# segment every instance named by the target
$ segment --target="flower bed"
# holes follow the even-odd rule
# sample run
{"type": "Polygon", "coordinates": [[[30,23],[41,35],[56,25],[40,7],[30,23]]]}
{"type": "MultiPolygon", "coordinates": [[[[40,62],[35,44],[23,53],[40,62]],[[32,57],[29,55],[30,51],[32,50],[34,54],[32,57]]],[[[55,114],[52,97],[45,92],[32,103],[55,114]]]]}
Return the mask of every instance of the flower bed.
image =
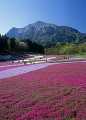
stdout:
{"type": "Polygon", "coordinates": [[[19,63],[6,62],[2,62],[4,63],[0,63],[0,71],[6,70],[18,67],[23,66],[23,64],[19,63]]]}
{"type": "MultiPolygon", "coordinates": [[[[37,64],[34,64],[24,65],[17,67],[19,66],[13,67],[15,66],[9,66],[11,67],[7,66],[6,68],[2,68],[0,72],[0,79],[11,77],[15,76],[26,73],[36,70],[43,68],[50,65],[55,64],[53,63],[41,63],[37,64]]],[[[58,64],[57,62],[56,64],[58,64]]]]}
{"type": "Polygon", "coordinates": [[[6,70],[14,68],[21,67],[21,65],[17,65],[13,66],[6,66],[0,67],[0,71],[6,70]]]}
{"type": "Polygon", "coordinates": [[[0,119],[9,120],[9,119],[16,120],[32,120],[30,119],[37,120],[54,120],[52,119],[59,120],[85,120],[86,118],[86,107],[85,109],[86,103],[86,95],[85,97],[86,89],[86,62],[79,62],[75,63],[66,63],[51,65],[47,67],[24,74],[9,78],[1,79],[0,82],[1,87],[0,88],[1,93],[0,96],[0,110],[1,108],[0,115],[0,119]]]}

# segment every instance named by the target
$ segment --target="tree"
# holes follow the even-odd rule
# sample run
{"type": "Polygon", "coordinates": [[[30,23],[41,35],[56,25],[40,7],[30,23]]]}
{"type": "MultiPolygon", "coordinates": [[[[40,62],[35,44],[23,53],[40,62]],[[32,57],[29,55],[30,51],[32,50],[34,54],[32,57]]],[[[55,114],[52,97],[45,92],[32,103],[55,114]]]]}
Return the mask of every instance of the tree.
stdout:
{"type": "Polygon", "coordinates": [[[16,39],[14,38],[10,38],[10,49],[13,51],[15,51],[16,47],[16,39]]]}
{"type": "Polygon", "coordinates": [[[68,45],[66,46],[65,44],[60,50],[60,54],[73,54],[77,53],[77,46],[75,44],[72,44],[68,45]]]}
{"type": "Polygon", "coordinates": [[[78,45],[78,52],[82,54],[84,52],[86,52],[86,42],[84,43],[82,43],[78,45]]]}
{"type": "Polygon", "coordinates": [[[0,52],[2,53],[7,52],[8,48],[8,40],[9,38],[5,35],[1,36],[0,34],[0,52]]]}

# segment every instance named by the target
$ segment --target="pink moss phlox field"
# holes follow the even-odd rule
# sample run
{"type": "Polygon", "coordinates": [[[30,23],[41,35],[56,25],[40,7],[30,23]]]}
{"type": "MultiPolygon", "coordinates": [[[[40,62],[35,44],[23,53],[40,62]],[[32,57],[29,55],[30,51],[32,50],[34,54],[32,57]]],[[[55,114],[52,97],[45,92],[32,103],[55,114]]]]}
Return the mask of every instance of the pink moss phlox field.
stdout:
{"type": "Polygon", "coordinates": [[[45,57],[49,58],[53,58],[53,57],[58,60],[65,58],[64,57],[56,55],[48,55],[45,57]]]}
{"type": "Polygon", "coordinates": [[[66,63],[51,65],[47,67],[37,70],[24,74],[9,78],[1,79],[0,82],[0,119],[3,120],[11,120],[9,119],[16,120],[54,120],[85,120],[86,118],[86,70],[86,62],[77,62],[75,63],[66,63]]]}
{"type": "Polygon", "coordinates": [[[0,71],[6,70],[18,67],[21,67],[21,65],[16,65],[18,66],[10,66],[0,67],[0,71]]]}
{"type": "Polygon", "coordinates": [[[19,67],[24,64],[18,63],[6,62],[1,62],[0,65],[0,71],[1,71],[13,68],[19,67]]]}
{"type": "Polygon", "coordinates": [[[4,66],[15,65],[20,64],[18,62],[14,63],[13,64],[10,60],[10,62],[8,61],[6,62],[0,62],[0,66],[4,66]]]}
{"type": "MultiPolygon", "coordinates": [[[[26,73],[36,70],[43,68],[52,64],[54,64],[56,63],[49,63],[45,62],[47,63],[43,63],[35,64],[25,65],[18,67],[13,68],[0,71],[0,79],[11,77],[15,76],[26,73]]],[[[56,65],[57,64],[58,64],[57,62],[56,65]]]]}
{"type": "Polygon", "coordinates": [[[67,59],[75,57],[73,56],[64,56],[52,55],[48,55],[45,57],[49,58],[56,57],[57,60],[67,59]]]}

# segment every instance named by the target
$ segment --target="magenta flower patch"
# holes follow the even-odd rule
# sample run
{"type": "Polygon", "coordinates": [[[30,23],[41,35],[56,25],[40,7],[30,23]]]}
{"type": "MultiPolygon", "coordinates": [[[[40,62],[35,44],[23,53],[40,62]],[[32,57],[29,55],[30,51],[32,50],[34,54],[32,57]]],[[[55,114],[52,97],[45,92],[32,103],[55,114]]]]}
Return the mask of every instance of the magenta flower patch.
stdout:
{"type": "Polygon", "coordinates": [[[43,120],[70,120],[85,120],[86,118],[86,62],[77,62],[75,63],[70,63],[54,64],[47,66],[44,68],[40,69],[27,73],[8,78],[0,79],[0,119],[3,120],[7,120],[11,119],[14,120],[43,120]]]}

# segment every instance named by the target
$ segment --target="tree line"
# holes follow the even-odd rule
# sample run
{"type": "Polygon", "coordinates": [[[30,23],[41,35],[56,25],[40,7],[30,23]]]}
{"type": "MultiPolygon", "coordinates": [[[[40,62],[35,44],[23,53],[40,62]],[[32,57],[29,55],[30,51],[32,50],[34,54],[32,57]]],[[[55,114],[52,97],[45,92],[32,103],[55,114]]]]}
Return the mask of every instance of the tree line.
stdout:
{"type": "Polygon", "coordinates": [[[5,35],[1,35],[0,33],[0,54],[4,54],[8,53],[6,54],[10,53],[8,54],[21,53],[29,53],[27,52],[38,53],[43,54],[44,52],[44,47],[43,46],[31,41],[32,40],[26,39],[21,39],[21,40],[13,38],[10,38],[5,35]]]}
{"type": "Polygon", "coordinates": [[[58,42],[54,44],[51,44],[47,46],[43,47],[43,46],[31,41],[32,40],[26,39],[20,39],[10,38],[5,35],[2,35],[2,37],[0,33],[0,54],[13,54],[18,53],[16,54],[21,53],[29,53],[33,52],[31,53],[47,54],[55,54],[59,55],[66,54],[86,54],[86,42],[80,43],[73,43],[75,42],[67,43],[68,42],[64,43],[58,42]]]}
{"type": "Polygon", "coordinates": [[[46,54],[55,54],[59,55],[66,54],[86,54],[86,42],[82,43],[62,43],[58,42],[58,43],[47,46],[45,50],[46,54]]]}

